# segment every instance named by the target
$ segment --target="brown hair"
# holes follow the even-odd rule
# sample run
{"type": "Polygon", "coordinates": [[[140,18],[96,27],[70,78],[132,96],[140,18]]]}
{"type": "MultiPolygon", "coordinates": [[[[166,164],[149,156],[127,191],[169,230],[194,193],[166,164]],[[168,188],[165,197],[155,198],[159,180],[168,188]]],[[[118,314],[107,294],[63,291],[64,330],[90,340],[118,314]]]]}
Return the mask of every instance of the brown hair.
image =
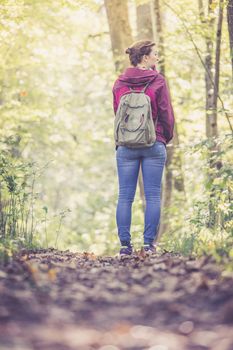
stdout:
{"type": "Polygon", "coordinates": [[[155,43],[149,40],[140,40],[135,42],[125,50],[126,55],[127,54],[129,54],[129,58],[132,65],[135,66],[142,61],[142,57],[145,55],[149,55],[152,49],[152,46],[156,45],[155,43]]]}

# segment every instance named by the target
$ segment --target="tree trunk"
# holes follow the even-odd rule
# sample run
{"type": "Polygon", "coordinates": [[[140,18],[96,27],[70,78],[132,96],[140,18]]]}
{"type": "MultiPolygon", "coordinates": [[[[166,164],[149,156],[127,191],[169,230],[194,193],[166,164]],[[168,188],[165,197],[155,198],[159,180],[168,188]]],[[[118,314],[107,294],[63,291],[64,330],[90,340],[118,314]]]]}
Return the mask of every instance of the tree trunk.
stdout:
{"type": "Polygon", "coordinates": [[[153,4],[152,11],[153,21],[155,24],[155,34],[157,39],[159,56],[159,61],[160,73],[164,75],[165,77],[165,55],[164,40],[163,33],[162,18],[160,6],[160,2],[159,0],[155,0],[151,3],[153,4]]]}
{"type": "MultiPolygon", "coordinates": [[[[209,136],[218,137],[217,118],[217,106],[219,87],[220,58],[221,40],[222,31],[223,11],[223,0],[219,0],[219,9],[217,29],[216,38],[215,64],[214,84],[213,103],[212,126],[211,130],[214,134],[209,136]]],[[[209,163],[210,169],[215,168],[218,170],[222,167],[222,163],[220,159],[220,150],[221,152],[220,145],[216,142],[214,140],[213,145],[210,149],[210,154],[209,163]],[[216,155],[218,155],[218,159],[216,159],[216,155]]],[[[210,214],[209,227],[215,227],[219,219],[217,215],[214,202],[216,201],[216,195],[215,190],[212,186],[210,197],[209,210],[210,214]]],[[[210,178],[212,183],[218,175],[218,171],[213,174],[211,171],[210,178]]]]}
{"type": "MultiPolygon", "coordinates": [[[[167,158],[165,172],[165,181],[163,182],[162,191],[161,218],[158,232],[156,236],[156,242],[163,234],[169,230],[169,209],[171,205],[173,188],[173,181],[175,189],[184,193],[184,201],[186,196],[185,191],[184,180],[182,168],[182,160],[181,155],[179,149],[179,140],[177,126],[175,122],[174,132],[174,136],[172,142],[167,147],[167,158]],[[179,175],[174,178],[173,176],[172,168],[175,168],[179,175]]],[[[165,68],[165,53],[163,31],[163,25],[161,11],[160,0],[154,0],[152,10],[152,23],[155,23],[156,36],[158,44],[160,73],[165,76],[166,69],[165,68]]]]}
{"type": "Polygon", "coordinates": [[[227,7],[227,12],[228,30],[229,34],[230,48],[230,53],[232,68],[232,80],[233,78],[233,0],[229,0],[227,7]]]}
{"type": "Polygon", "coordinates": [[[110,33],[111,43],[114,61],[117,74],[121,72],[125,68],[129,65],[128,57],[125,53],[125,49],[133,42],[128,16],[128,5],[127,1],[115,0],[104,0],[107,15],[110,33]]]}
{"type": "Polygon", "coordinates": [[[206,137],[210,140],[211,144],[209,148],[208,161],[209,167],[207,174],[208,181],[211,185],[211,190],[209,204],[209,216],[208,227],[213,228],[216,224],[217,219],[216,214],[214,200],[215,202],[215,193],[212,185],[217,172],[213,172],[213,168],[219,169],[222,165],[220,160],[216,161],[216,157],[220,152],[220,148],[216,141],[218,136],[217,117],[217,105],[219,85],[220,54],[223,13],[223,0],[219,0],[219,9],[216,39],[215,62],[213,66],[213,40],[214,24],[215,20],[213,16],[212,4],[213,4],[212,0],[209,0],[208,5],[208,16],[206,19],[204,12],[203,1],[199,0],[199,12],[202,23],[208,25],[208,33],[205,38],[206,42],[205,74],[206,92],[206,137]],[[213,75],[213,67],[215,68],[213,75]]]}
{"type": "Polygon", "coordinates": [[[144,3],[146,4],[138,5],[136,9],[137,15],[137,40],[144,39],[153,41],[153,34],[152,21],[151,12],[150,3],[144,3]]]}

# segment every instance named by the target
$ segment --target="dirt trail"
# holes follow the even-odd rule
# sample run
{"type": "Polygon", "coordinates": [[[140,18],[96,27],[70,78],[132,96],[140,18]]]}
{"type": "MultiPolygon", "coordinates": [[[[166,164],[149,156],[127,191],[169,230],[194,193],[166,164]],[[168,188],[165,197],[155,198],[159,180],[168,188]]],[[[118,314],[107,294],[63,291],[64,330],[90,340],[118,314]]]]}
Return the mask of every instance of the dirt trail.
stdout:
{"type": "Polygon", "coordinates": [[[224,277],[220,269],[211,257],[204,257],[197,260],[169,253],[159,254],[149,257],[137,251],[131,258],[120,260],[116,257],[104,256],[96,256],[91,253],[72,253],[68,251],[63,252],[52,249],[35,251],[23,251],[11,262],[0,269],[0,350],[90,350],[94,349],[109,350],[127,349],[134,350],[208,350],[233,350],[233,276],[224,277]]]}

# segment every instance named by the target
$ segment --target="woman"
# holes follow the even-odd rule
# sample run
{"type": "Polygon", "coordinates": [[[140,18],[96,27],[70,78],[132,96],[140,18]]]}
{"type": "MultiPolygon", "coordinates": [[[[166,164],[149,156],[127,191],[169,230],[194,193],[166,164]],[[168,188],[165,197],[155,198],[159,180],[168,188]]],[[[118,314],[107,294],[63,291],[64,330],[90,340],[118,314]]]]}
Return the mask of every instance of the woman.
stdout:
{"type": "Polygon", "coordinates": [[[119,185],[119,192],[116,213],[116,218],[118,230],[118,235],[121,243],[120,256],[125,255],[130,255],[134,252],[130,234],[131,220],[131,210],[135,195],[140,165],[142,170],[146,207],[144,219],[144,230],[143,234],[144,244],[144,250],[149,253],[154,253],[156,249],[153,243],[157,234],[160,218],[160,201],[162,176],[167,156],[166,145],[173,137],[174,123],[174,115],[167,84],[163,76],[156,69],[156,64],[158,61],[157,53],[155,49],[155,43],[148,40],[141,40],[134,43],[125,51],[129,56],[131,66],[126,69],[118,78],[113,85],[113,105],[114,113],[116,114],[121,96],[133,87],[140,91],[149,81],[150,83],[145,92],[150,98],[151,102],[152,114],[154,123],[158,117],[156,129],[156,140],[153,146],[140,148],[129,148],[125,146],[116,146],[116,153],[117,169],[119,185]]]}

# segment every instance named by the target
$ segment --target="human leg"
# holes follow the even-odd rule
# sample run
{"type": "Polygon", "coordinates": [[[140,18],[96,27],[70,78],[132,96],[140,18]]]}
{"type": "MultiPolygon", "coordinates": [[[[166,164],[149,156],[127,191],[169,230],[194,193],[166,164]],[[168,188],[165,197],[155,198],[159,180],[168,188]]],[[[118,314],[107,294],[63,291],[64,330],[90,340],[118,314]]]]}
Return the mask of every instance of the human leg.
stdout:
{"type": "Polygon", "coordinates": [[[136,150],[128,148],[124,146],[119,146],[116,153],[117,167],[119,188],[117,208],[116,211],[116,218],[118,230],[118,235],[122,245],[125,245],[129,243],[131,239],[130,231],[131,223],[131,216],[132,204],[134,200],[136,189],[138,176],[140,165],[140,159],[137,154],[136,150]]]}
{"type": "Polygon", "coordinates": [[[146,204],[144,219],[144,231],[143,235],[145,244],[152,244],[154,240],[157,233],[158,228],[160,219],[161,205],[161,184],[164,166],[167,158],[166,147],[162,142],[157,141],[154,145],[146,150],[142,159],[142,171],[146,204]]]}

